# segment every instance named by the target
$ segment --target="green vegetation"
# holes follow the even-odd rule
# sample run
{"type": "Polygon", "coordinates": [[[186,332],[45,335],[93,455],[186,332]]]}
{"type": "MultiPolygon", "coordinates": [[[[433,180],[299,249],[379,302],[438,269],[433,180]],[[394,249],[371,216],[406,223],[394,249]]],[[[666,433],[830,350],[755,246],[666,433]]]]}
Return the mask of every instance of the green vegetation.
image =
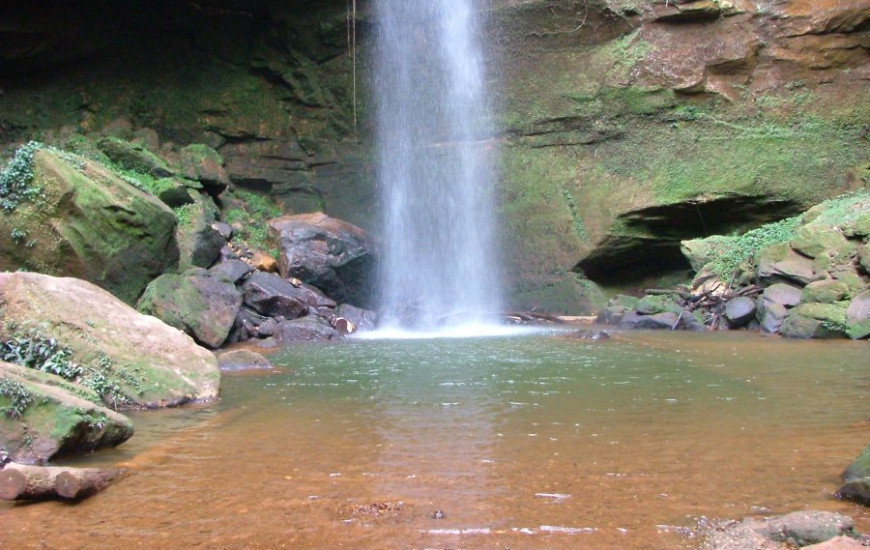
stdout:
{"type": "Polygon", "coordinates": [[[742,264],[747,262],[752,263],[757,252],[769,246],[787,242],[793,238],[795,230],[802,221],[801,215],[765,225],[747,232],[741,235],[716,238],[712,243],[716,250],[717,256],[710,265],[712,271],[724,279],[729,278],[738,268],[742,264]]]}
{"type": "Polygon", "coordinates": [[[0,380],[0,414],[10,419],[16,419],[21,418],[28,407],[32,404],[34,399],[32,394],[21,384],[14,380],[3,377],[0,380]]]}
{"type": "Polygon", "coordinates": [[[12,212],[20,203],[33,200],[40,195],[40,188],[31,186],[33,175],[33,153],[45,147],[42,143],[31,141],[17,150],[12,159],[0,173],[0,208],[7,213],[12,212]]]}
{"type": "Polygon", "coordinates": [[[582,220],[578,212],[578,209],[573,195],[567,187],[563,186],[561,190],[572,219],[572,228],[576,236],[580,239],[585,241],[588,238],[585,231],[582,220]]]}
{"type": "Polygon", "coordinates": [[[251,248],[265,251],[277,258],[277,250],[267,244],[267,220],[284,214],[281,208],[269,196],[238,188],[227,192],[223,195],[232,206],[226,209],[223,215],[225,222],[233,226],[234,233],[233,240],[241,241],[251,248]]]}
{"type": "Polygon", "coordinates": [[[45,336],[35,329],[16,330],[16,326],[6,323],[7,332],[19,333],[0,342],[0,360],[5,361],[50,374],[56,375],[68,381],[83,385],[95,391],[104,402],[116,408],[123,405],[128,401],[116,378],[121,378],[124,382],[137,389],[141,395],[144,377],[133,374],[124,369],[116,369],[111,360],[104,352],[98,352],[96,365],[81,365],[75,361],[71,350],[63,346],[54,338],[45,336]]]}

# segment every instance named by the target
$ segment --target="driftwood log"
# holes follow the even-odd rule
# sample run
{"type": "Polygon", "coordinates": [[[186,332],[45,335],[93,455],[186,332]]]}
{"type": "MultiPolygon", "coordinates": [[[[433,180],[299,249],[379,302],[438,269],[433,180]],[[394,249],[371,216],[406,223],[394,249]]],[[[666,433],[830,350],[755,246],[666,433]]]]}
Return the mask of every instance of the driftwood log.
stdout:
{"type": "Polygon", "coordinates": [[[35,500],[57,498],[74,500],[85,498],[99,492],[125,472],[120,469],[55,467],[31,466],[8,462],[0,473],[0,499],[9,500],[35,500]]]}

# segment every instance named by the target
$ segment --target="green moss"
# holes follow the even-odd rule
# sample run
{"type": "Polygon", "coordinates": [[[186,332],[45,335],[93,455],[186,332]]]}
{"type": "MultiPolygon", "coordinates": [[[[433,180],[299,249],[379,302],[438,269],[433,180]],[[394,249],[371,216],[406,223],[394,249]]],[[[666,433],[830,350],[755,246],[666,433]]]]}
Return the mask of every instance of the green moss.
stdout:
{"type": "Polygon", "coordinates": [[[241,241],[251,248],[266,251],[274,257],[277,257],[277,250],[268,243],[266,221],[283,214],[282,208],[267,195],[237,188],[225,193],[226,202],[234,205],[223,212],[223,220],[234,227],[233,240],[241,241]]]}

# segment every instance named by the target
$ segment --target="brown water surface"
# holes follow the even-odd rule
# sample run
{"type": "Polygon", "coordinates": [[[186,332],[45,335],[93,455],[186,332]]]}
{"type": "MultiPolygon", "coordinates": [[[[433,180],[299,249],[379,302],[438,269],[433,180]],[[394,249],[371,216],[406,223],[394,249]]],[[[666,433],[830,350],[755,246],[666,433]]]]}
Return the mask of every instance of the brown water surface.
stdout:
{"type": "Polygon", "coordinates": [[[600,343],[545,335],[483,339],[367,341],[297,346],[271,358],[281,372],[224,377],[221,401],[211,405],[136,414],[136,437],[115,450],[95,454],[77,463],[125,464],[131,475],[83,503],[0,504],[0,549],[212,548],[221,549],[275,548],[314,549],[508,548],[669,549],[693,548],[698,542],[678,533],[700,516],[738,518],[809,509],[833,510],[853,516],[863,530],[870,531],[868,510],[832,498],[840,472],[870,440],[870,348],[866,342],[796,342],[745,334],[630,333],[600,343]]]}

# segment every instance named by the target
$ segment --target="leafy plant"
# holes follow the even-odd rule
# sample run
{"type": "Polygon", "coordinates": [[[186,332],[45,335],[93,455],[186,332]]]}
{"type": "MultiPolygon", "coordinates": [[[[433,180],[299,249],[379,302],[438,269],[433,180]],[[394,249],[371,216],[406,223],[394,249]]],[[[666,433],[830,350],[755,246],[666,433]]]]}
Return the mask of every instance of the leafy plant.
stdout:
{"type": "MultiPolygon", "coordinates": [[[[142,393],[143,376],[138,377],[122,369],[116,370],[111,360],[105,353],[99,351],[96,365],[82,365],[74,361],[72,351],[62,345],[54,338],[44,336],[32,330],[22,335],[14,336],[0,343],[0,359],[47,373],[57,375],[69,381],[83,385],[95,391],[103,401],[114,407],[129,403],[124,390],[114,378],[119,377],[142,393]]],[[[14,330],[14,326],[7,325],[7,330],[14,330]]]]}
{"type": "Polygon", "coordinates": [[[21,418],[26,410],[33,401],[33,396],[23,385],[16,381],[4,377],[0,379],[0,398],[5,398],[9,402],[4,405],[0,405],[0,412],[8,418],[13,419],[21,418]]]}
{"type": "Polygon", "coordinates": [[[0,359],[44,372],[57,375],[67,380],[75,380],[82,372],[82,368],[72,360],[72,352],[58,343],[55,338],[47,338],[34,333],[27,336],[19,336],[0,342],[0,359]]]}
{"type": "Polygon", "coordinates": [[[35,152],[45,147],[42,143],[31,141],[17,150],[12,159],[0,173],[0,208],[7,213],[14,211],[20,203],[33,200],[40,194],[40,188],[31,186],[33,178],[33,156],[35,152]]]}
{"type": "Polygon", "coordinates": [[[267,245],[267,235],[266,220],[283,214],[282,208],[268,196],[237,188],[228,195],[241,207],[228,209],[224,214],[224,221],[234,226],[234,238],[242,241],[248,246],[255,249],[264,250],[276,257],[277,251],[270,249],[267,245]]]}
{"type": "Polygon", "coordinates": [[[726,237],[719,240],[717,250],[717,258],[711,262],[711,270],[722,278],[728,278],[737,270],[739,265],[743,263],[754,264],[755,254],[766,247],[790,241],[793,237],[795,230],[801,221],[801,217],[797,216],[767,224],[737,236],[726,237]]]}

